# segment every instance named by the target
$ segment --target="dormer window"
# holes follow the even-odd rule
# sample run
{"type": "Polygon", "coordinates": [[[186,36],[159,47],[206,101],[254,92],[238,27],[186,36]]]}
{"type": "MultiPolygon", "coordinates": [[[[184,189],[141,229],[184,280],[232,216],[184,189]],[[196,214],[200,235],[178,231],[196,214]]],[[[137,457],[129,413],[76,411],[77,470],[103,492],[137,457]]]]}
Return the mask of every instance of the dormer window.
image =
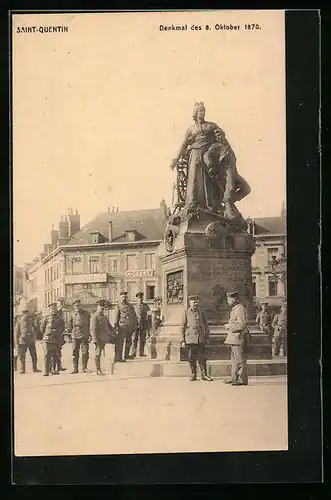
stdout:
{"type": "Polygon", "coordinates": [[[102,243],[105,241],[105,238],[103,234],[102,234],[98,231],[93,231],[89,234],[91,234],[92,242],[93,243],[95,244],[102,243]]]}
{"type": "Polygon", "coordinates": [[[127,230],[126,233],[126,240],[130,242],[138,240],[137,239],[138,234],[136,230],[127,230]]]}

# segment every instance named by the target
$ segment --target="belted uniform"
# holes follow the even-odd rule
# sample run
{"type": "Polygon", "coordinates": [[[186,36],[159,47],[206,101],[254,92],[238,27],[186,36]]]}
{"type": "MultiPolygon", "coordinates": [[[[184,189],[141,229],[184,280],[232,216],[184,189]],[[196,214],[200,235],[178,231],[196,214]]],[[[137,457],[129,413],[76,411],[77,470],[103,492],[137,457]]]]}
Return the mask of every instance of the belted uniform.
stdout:
{"type": "Polygon", "coordinates": [[[137,353],[137,349],[138,341],[139,339],[139,355],[140,357],[144,356],[144,351],[146,340],[146,334],[149,329],[149,318],[148,313],[150,309],[147,303],[141,303],[136,306],[135,310],[137,318],[137,326],[133,334],[133,343],[132,356],[135,357],[137,353]]]}
{"type": "Polygon", "coordinates": [[[101,362],[100,360],[101,354],[106,344],[109,340],[110,335],[113,334],[113,328],[108,319],[101,311],[97,311],[91,316],[90,327],[90,332],[92,339],[92,341],[95,345],[95,362],[97,371],[101,371],[101,362]]]}
{"type": "Polygon", "coordinates": [[[245,349],[249,341],[249,331],[247,327],[247,312],[245,308],[241,303],[237,303],[232,307],[228,323],[229,327],[227,336],[224,343],[231,346],[231,360],[232,364],[231,369],[231,383],[240,383],[246,385],[248,384],[247,363],[245,349]]]}
{"type": "Polygon", "coordinates": [[[72,338],[73,358],[73,365],[74,371],[78,371],[79,357],[79,351],[81,348],[82,360],[82,369],[86,371],[89,357],[89,347],[90,325],[90,315],[87,310],[82,309],[78,309],[80,310],[72,312],[69,318],[68,325],[68,330],[71,334],[72,338]]]}
{"type": "Polygon", "coordinates": [[[43,335],[44,346],[45,360],[45,375],[49,375],[50,371],[51,371],[52,357],[56,358],[55,359],[57,367],[60,365],[60,348],[62,341],[62,335],[65,329],[65,324],[62,316],[56,313],[57,314],[49,314],[42,320],[40,328],[43,335]]]}
{"type": "Polygon", "coordinates": [[[260,327],[262,331],[266,333],[270,336],[272,335],[272,323],[271,316],[268,311],[261,311],[257,314],[256,320],[256,324],[260,327]]]}
{"type": "Polygon", "coordinates": [[[210,329],[204,312],[199,309],[193,310],[191,307],[184,311],[180,327],[181,340],[187,345],[188,349],[189,362],[192,376],[196,376],[197,368],[197,361],[198,361],[202,376],[207,374],[205,347],[207,341],[208,342],[210,338],[210,329]]]}
{"type": "Polygon", "coordinates": [[[32,361],[33,371],[37,373],[37,356],[35,342],[36,344],[36,335],[33,318],[26,316],[22,315],[17,321],[15,327],[15,345],[17,348],[17,353],[20,360],[21,368],[22,373],[25,373],[26,361],[26,353],[28,349],[29,351],[32,361]]]}
{"type": "Polygon", "coordinates": [[[284,339],[286,335],[287,331],[287,311],[282,311],[274,316],[272,325],[274,330],[273,341],[273,353],[275,356],[279,356],[281,350],[284,355],[284,339]]]}
{"type": "Polygon", "coordinates": [[[118,331],[115,346],[115,361],[119,361],[122,360],[123,352],[123,345],[125,341],[124,358],[128,360],[132,341],[132,335],[138,324],[136,313],[134,308],[131,304],[127,303],[125,304],[121,303],[116,306],[115,311],[115,321],[114,326],[118,331]]]}

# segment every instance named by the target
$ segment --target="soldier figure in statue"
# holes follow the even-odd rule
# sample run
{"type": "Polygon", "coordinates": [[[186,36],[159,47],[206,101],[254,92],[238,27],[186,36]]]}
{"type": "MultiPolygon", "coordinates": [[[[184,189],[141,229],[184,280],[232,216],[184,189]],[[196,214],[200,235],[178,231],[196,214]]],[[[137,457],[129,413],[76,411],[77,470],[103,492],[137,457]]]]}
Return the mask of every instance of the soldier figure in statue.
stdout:
{"type": "Polygon", "coordinates": [[[203,102],[197,102],[194,107],[193,114],[193,124],[188,130],[176,158],[172,162],[171,169],[180,168],[182,162],[187,163],[186,193],[184,203],[185,207],[192,205],[216,213],[222,214],[229,220],[241,218],[241,215],[234,204],[250,193],[250,188],[247,182],[238,174],[236,166],[236,158],[232,149],[226,138],[223,130],[214,123],[205,121],[205,107],[203,102]]]}

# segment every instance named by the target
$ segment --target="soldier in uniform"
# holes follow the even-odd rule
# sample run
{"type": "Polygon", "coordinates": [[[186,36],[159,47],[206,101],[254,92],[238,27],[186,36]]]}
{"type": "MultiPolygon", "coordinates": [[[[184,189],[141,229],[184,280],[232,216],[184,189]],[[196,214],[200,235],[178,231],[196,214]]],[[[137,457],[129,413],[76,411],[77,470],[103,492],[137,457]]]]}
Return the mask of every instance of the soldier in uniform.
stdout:
{"type": "Polygon", "coordinates": [[[82,371],[85,373],[92,373],[87,367],[89,356],[90,323],[90,314],[85,310],[81,308],[81,301],[77,298],[73,303],[74,310],[70,316],[68,323],[68,330],[72,335],[73,369],[72,374],[78,374],[79,356],[79,352],[81,349],[82,357],[82,371]]]}
{"type": "Polygon", "coordinates": [[[32,362],[33,372],[38,372],[42,371],[37,368],[37,356],[35,342],[36,344],[36,334],[33,319],[29,314],[29,310],[27,306],[22,308],[22,313],[21,317],[17,321],[15,327],[15,345],[17,348],[17,353],[20,361],[21,367],[21,374],[26,374],[26,355],[27,349],[29,350],[32,362]]]}
{"type": "MultiPolygon", "coordinates": [[[[62,348],[65,342],[61,337],[61,342],[59,346],[59,351],[58,355],[53,355],[52,360],[52,372],[55,373],[59,371],[64,371],[67,369],[62,366],[61,357],[62,359],[62,348]]],[[[58,298],[57,303],[57,311],[58,315],[64,319],[63,315],[63,311],[64,299],[62,298],[58,298]]]]}
{"type": "Polygon", "coordinates": [[[117,335],[115,346],[115,357],[114,362],[123,362],[130,358],[129,357],[132,340],[132,333],[136,330],[138,323],[136,313],[133,306],[127,301],[127,292],[120,292],[120,302],[115,309],[115,321],[114,325],[117,335]],[[125,341],[124,358],[123,360],[123,345],[125,341]]]}
{"type": "Polygon", "coordinates": [[[278,356],[281,354],[284,355],[284,338],[287,332],[287,309],[286,304],[283,304],[279,313],[275,315],[273,321],[272,326],[274,330],[273,341],[273,355],[278,356]]]}
{"type": "Polygon", "coordinates": [[[138,303],[135,309],[136,314],[138,323],[137,327],[134,331],[133,336],[133,345],[132,354],[129,358],[135,358],[137,353],[137,349],[138,341],[139,339],[139,357],[147,357],[144,353],[147,332],[149,329],[149,319],[148,314],[150,310],[149,305],[143,302],[143,298],[144,296],[142,292],[140,292],[135,295],[138,299],[138,303]]]}
{"type": "Polygon", "coordinates": [[[43,335],[45,359],[45,371],[44,376],[49,376],[50,373],[57,375],[59,371],[51,372],[53,356],[55,359],[56,367],[60,366],[60,348],[62,340],[62,335],[65,329],[65,325],[62,316],[58,314],[56,302],[49,305],[49,314],[42,320],[40,329],[43,335]]]}
{"type": "Polygon", "coordinates": [[[114,335],[114,330],[107,317],[105,316],[104,311],[106,304],[106,300],[99,300],[97,303],[97,311],[92,315],[90,323],[90,332],[92,339],[92,341],[95,345],[95,363],[96,367],[97,375],[104,375],[101,369],[101,354],[104,349],[107,342],[109,342],[110,337],[114,335]]]}
{"type": "Polygon", "coordinates": [[[271,316],[268,310],[268,304],[267,302],[263,302],[262,304],[261,302],[261,311],[257,314],[256,321],[257,326],[265,333],[267,333],[270,338],[272,337],[272,321],[271,316]]]}
{"type": "Polygon", "coordinates": [[[231,373],[231,379],[223,381],[234,386],[248,385],[247,363],[245,350],[250,338],[250,334],[247,325],[247,311],[240,301],[238,291],[227,293],[227,302],[231,309],[229,321],[224,326],[228,333],[224,343],[231,346],[231,360],[232,364],[231,373]]]}
{"type": "Polygon", "coordinates": [[[183,347],[187,346],[188,348],[189,361],[191,373],[190,381],[197,381],[197,361],[198,361],[201,373],[202,380],[207,381],[212,381],[213,379],[207,375],[206,357],[205,350],[205,345],[210,343],[210,329],[204,312],[200,310],[199,303],[199,298],[196,296],[189,296],[189,308],[184,312],[180,326],[181,340],[182,338],[181,345],[183,347]]]}

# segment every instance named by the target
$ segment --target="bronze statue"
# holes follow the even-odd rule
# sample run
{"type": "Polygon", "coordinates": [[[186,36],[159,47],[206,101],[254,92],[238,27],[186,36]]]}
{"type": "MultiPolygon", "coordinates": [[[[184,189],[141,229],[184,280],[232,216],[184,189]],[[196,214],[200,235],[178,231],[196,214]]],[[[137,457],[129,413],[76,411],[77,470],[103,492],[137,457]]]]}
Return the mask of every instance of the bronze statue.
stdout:
{"type": "Polygon", "coordinates": [[[226,139],[224,131],[215,123],[205,121],[205,108],[203,102],[196,102],[193,111],[193,124],[188,130],[176,158],[172,162],[171,169],[177,169],[177,210],[192,206],[197,206],[202,209],[221,215],[228,219],[235,219],[242,216],[233,203],[242,199],[250,193],[250,188],[247,182],[238,174],[236,166],[236,158],[230,145],[226,139]]]}

